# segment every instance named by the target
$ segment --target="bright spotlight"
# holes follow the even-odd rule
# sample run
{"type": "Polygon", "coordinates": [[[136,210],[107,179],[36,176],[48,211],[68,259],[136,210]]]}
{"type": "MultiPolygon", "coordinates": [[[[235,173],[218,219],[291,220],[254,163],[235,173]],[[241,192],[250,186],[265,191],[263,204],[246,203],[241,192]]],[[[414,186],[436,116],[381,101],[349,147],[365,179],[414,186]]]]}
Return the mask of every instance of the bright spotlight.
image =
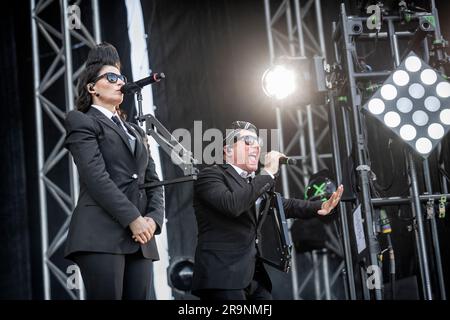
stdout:
{"type": "Polygon", "coordinates": [[[423,71],[422,72],[420,77],[422,82],[427,85],[431,85],[435,83],[437,80],[437,75],[435,71],[431,69],[426,69],[423,71]]]}
{"type": "Polygon", "coordinates": [[[401,138],[407,141],[411,141],[412,140],[416,137],[417,133],[417,132],[414,126],[410,125],[403,125],[400,130],[400,134],[401,138]]]}
{"type": "Polygon", "coordinates": [[[383,101],[380,99],[372,99],[369,103],[368,107],[370,112],[376,115],[383,113],[385,109],[385,105],[383,101]]]}
{"type": "Polygon", "coordinates": [[[443,127],[441,124],[437,123],[432,123],[428,128],[428,134],[432,139],[439,140],[443,138],[445,132],[443,127]]]}
{"type": "Polygon", "coordinates": [[[364,104],[363,109],[380,121],[398,135],[424,158],[428,156],[450,129],[450,84],[445,78],[416,55],[412,51],[399,66],[387,79],[372,97],[364,104]]]}
{"type": "Polygon", "coordinates": [[[402,70],[397,70],[399,71],[394,72],[393,76],[393,80],[396,85],[400,86],[404,86],[408,84],[410,79],[408,73],[402,70]]]}
{"type": "Polygon", "coordinates": [[[446,98],[450,97],[450,83],[446,82],[440,82],[436,87],[436,93],[442,98],[446,98]]]}
{"type": "Polygon", "coordinates": [[[417,151],[422,154],[426,154],[430,153],[432,149],[432,145],[431,141],[427,138],[420,138],[416,141],[416,145],[415,146],[417,151]]]}
{"type": "Polygon", "coordinates": [[[440,121],[445,124],[448,125],[450,125],[450,109],[445,109],[441,111],[440,116],[440,121]]]}
{"type": "Polygon", "coordinates": [[[390,84],[385,84],[381,89],[381,96],[386,100],[392,100],[396,98],[397,94],[397,88],[390,84]]]}
{"type": "Polygon", "coordinates": [[[276,65],[265,72],[262,79],[263,89],[266,95],[270,97],[274,97],[280,100],[285,98],[295,92],[296,86],[296,81],[295,76],[295,72],[282,65],[276,65]]]}
{"type": "Polygon", "coordinates": [[[414,55],[410,55],[405,61],[405,67],[407,71],[412,72],[416,72],[420,70],[422,64],[420,59],[416,56],[414,55]]]}
{"type": "Polygon", "coordinates": [[[397,127],[401,122],[401,119],[398,113],[391,111],[389,112],[387,112],[384,117],[384,121],[387,126],[393,128],[397,127]]]}

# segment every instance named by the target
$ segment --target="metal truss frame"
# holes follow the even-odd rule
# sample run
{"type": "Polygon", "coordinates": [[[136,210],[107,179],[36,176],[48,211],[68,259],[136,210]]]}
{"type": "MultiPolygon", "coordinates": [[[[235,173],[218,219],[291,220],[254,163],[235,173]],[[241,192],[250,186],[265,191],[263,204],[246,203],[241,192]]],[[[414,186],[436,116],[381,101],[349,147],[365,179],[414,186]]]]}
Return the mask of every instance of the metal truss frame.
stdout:
{"type": "MultiPolygon", "coordinates": [[[[280,151],[300,160],[300,166],[282,166],[281,171],[283,193],[286,198],[290,196],[289,187],[293,184],[300,190],[304,191],[309,179],[310,175],[327,167],[323,159],[333,159],[332,152],[321,154],[317,152],[330,135],[327,112],[325,105],[299,105],[294,109],[285,109],[279,106],[275,106],[277,126],[280,135],[279,144],[280,151]],[[289,139],[285,148],[284,133],[285,121],[291,121],[296,127],[296,131],[289,139]],[[291,155],[291,150],[298,145],[300,150],[300,155],[291,155]],[[321,133],[317,134],[320,121],[324,121],[325,125],[320,126],[321,133]]],[[[321,0],[308,0],[302,5],[300,0],[264,0],[266,19],[266,24],[271,64],[275,63],[279,57],[284,56],[300,58],[304,58],[308,55],[326,58],[326,51],[322,17],[321,0]],[[314,10],[316,25],[305,24],[304,18],[314,10]]],[[[301,299],[300,294],[304,284],[299,285],[295,248],[292,254],[292,283],[294,299],[301,299]]],[[[347,274],[353,274],[349,242],[346,240],[344,247],[346,262],[347,274]]],[[[355,298],[353,278],[347,277],[350,281],[346,287],[350,289],[350,298],[355,298]]],[[[344,218],[342,222],[344,229],[348,233],[345,208],[341,206],[341,214],[344,218]]],[[[331,233],[330,226],[325,226],[327,233],[331,233]]],[[[290,221],[289,227],[293,226],[290,221]]],[[[344,238],[348,237],[344,233],[344,238]]]]}
{"type": "MultiPolygon", "coordinates": [[[[364,230],[368,248],[368,262],[373,266],[379,266],[379,258],[380,250],[377,237],[379,232],[374,228],[378,222],[373,207],[384,207],[401,203],[410,205],[413,213],[416,243],[423,295],[424,299],[431,300],[435,298],[438,291],[442,300],[446,300],[446,296],[435,214],[434,212],[424,221],[422,203],[428,201],[434,202],[436,198],[444,197],[449,198],[447,183],[444,177],[440,177],[442,195],[436,195],[432,189],[430,169],[428,160],[423,160],[424,187],[426,194],[420,194],[416,162],[410,152],[406,152],[404,160],[408,171],[410,197],[373,198],[370,189],[371,169],[368,164],[368,156],[363,152],[365,145],[364,129],[362,126],[360,110],[362,97],[356,90],[358,81],[366,79],[383,78],[388,77],[391,71],[382,72],[378,71],[361,73],[356,71],[354,56],[358,43],[362,38],[360,34],[351,29],[353,25],[367,22],[367,17],[351,16],[347,15],[345,5],[341,3],[340,12],[340,21],[333,23],[333,38],[336,63],[344,65],[347,87],[347,93],[350,98],[348,104],[350,111],[342,108],[347,156],[349,156],[349,146],[353,144],[357,152],[357,170],[360,181],[361,189],[359,202],[364,214],[364,230]],[[433,295],[430,265],[433,259],[437,279],[436,288],[433,295]],[[431,241],[433,249],[433,253],[427,248],[426,241],[431,241]],[[352,123],[354,134],[350,134],[350,113],[353,119],[352,123]],[[426,221],[430,232],[426,233],[426,221]]],[[[402,20],[401,16],[384,16],[381,23],[386,26],[388,31],[380,34],[380,38],[389,42],[392,65],[393,70],[400,64],[401,56],[397,37],[404,36],[411,37],[410,43],[422,44],[424,53],[424,60],[428,59],[430,50],[424,33],[419,30],[411,32],[396,31],[402,20]]],[[[364,299],[370,299],[383,300],[383,293],[381,287],[370,290],[364,286],[367,276],[365,267],[361,267],[361,280],[364,299]]],[[[435,1],[430,0],[431,13],[436,21],[434,32],[434,37],[437,42],[442,41],[435,1]]],[[[330,90],[330,104],[333,121],[332,126],[333,130],[337,129],[335,102],[337,95],[336,90],[330,90]]],[[[338,175],[342,176],[339,152],[335,152],[335,158],[338,170],[338,175]]],[[[440,61],[444,55],[443,48],[438,48],[435,53],[440,61]]],[[[333,140],[338,136],[333,133],[333,140]]],[[[332,142],[337,145],[337,141],[332,142]]]]}
{"type": "Polygon", "coordinates": [[[65,241],[72,212],[78,198],[79,188],[76,168],[64,145],[65,131],[63,123],[66,112],[74,109],[75,84],[84,66],[80,66],[74,70],[72,58],[72,51],[81,44],[91,47],[100,42],[100,26],[98,0],[91,0],[93,35],[86,27],[81,20],[82,16],[77,11],[81,0],[73,1],[69,5],[69,0],[30,0],[31,8],[31,17],[34,82],[34,91],[37,156],[40,224],[41,234],[42,264],[44,296],[46,300],[51,299],[52,287],[56,284],[51,281],[51,274],[72,299],[84,299],[84,290],[81,288],[76,295],[67,285],[68,276],[55,261],[58,255],[57,251],[65,241]],[[69,161],[69,168],[70,190],[64,190],[59,181],[52,180],[51,175],[53,169],[62,161],[69,161]],[[58,204],[58,212],[52,212],[51,216],[62,215],[64,221],[54,235],[49,234],[48,225],[49,214],[47,205],[50,198],[58,204]],[[60,134],[56,144],[50,146],[45,137],[44,123],[45,119],[54,125],[60,134]],[[56,6],[59,8],[60,18],[56,24],[44,19],[47,10],[56,6]],[[48,92],[51,87],[62,83],[64,87],[65,98],[62,102],[48,92]],[[45,45],[50,48],[51,52],[44,53],[47,60],[50,55],[53,62],[48,66],[43,63],[44,52],[41,50],[45,45]],[[72,37],[77,42],[72,45],[72,37]]]}

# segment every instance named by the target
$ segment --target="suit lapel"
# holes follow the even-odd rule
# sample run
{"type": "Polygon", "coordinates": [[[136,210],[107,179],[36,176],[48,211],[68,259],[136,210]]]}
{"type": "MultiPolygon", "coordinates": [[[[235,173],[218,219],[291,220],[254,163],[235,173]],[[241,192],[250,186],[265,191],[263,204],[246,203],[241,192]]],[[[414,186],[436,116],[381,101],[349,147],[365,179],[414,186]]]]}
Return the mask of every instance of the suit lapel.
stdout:
{"type": "Polygon", "coordinates": [[[136,144],[135,149],[136,147],[135,153],[135,157],[138,158],[143,150],[144,142],[143,144],[142,138],[141,136],[133,126],[126,122],[124,122],[124,124],[126,127],[129,133],[133,135],[136,139],[136,144]]]}
{"type": "Polygon", "coordinates": [[[127,136],[124,130],[122,130],[102,113],[94,108],[90,108],[89,113],[91,113],[98,119],[106,125],[115,131],[121,138],[126,145],[131,154],[133,154],[133,152],[127,136]]]}
{"type": "MultiPolygon", "coordinates": [[[[225,164],[225,170],[229,176],[230,176],[242,187],[246,187],[247,183],[244,178],[240,176],[237,172],[231,165],[227,164],[225,164]]],[[[255,225],[257,225],[257,222],[255,212],[255,205],[253,205],[248,211],[250,218],[255,225]]]]}
{"type": "Polygon", "coordinates": [[[226,166],[225,170],[229,176],[230,175],[241,187],[245,187],[247,183],[244,179],[244,178],[240,176],[237,172],[231,165],[227,164],[223,165],[226,166]]]}

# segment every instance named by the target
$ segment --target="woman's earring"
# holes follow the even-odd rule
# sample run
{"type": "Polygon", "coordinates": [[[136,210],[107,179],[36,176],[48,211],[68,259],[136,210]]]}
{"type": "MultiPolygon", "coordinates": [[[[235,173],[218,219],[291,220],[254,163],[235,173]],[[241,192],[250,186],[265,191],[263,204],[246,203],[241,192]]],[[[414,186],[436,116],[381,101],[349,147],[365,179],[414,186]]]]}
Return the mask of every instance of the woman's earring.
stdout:
{"type": "Polygon", "coordinates": [[[101,95],[99,93],[95,93],[95,96],[98,97],[101,95]]]}

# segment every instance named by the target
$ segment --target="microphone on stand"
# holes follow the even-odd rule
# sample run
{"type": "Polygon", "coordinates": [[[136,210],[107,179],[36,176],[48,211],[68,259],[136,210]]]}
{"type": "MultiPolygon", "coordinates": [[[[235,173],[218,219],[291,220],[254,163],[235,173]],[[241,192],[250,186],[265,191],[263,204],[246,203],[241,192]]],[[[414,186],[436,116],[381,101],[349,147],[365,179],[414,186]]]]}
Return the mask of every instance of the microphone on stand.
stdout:
{"type": "Polygon", "coordinates": [[[129,82],[125,84],[121,87],[121,92],[124,94],[133,94],[137,92],[143,88],[145,86],[150,84],[159,82],[166,77],[164,73],[151,73],[148,77],[141,79],[135,82],[129,82]]]}
{"type": "Polygon", "coordinates": [[[123,85],[120,90],[124,94],[134,94],[136,93],[138,105],[138,114],[136,118],[141,124],[145,121],[145,117],[143,117],[142,106],[142,101],[143,99],[141,91],[144,86],[154,83],[158,82],[165,78],[165,73],[152,73],[147,77],[142,79],[135,82],[130,82],[123,85]]]}

